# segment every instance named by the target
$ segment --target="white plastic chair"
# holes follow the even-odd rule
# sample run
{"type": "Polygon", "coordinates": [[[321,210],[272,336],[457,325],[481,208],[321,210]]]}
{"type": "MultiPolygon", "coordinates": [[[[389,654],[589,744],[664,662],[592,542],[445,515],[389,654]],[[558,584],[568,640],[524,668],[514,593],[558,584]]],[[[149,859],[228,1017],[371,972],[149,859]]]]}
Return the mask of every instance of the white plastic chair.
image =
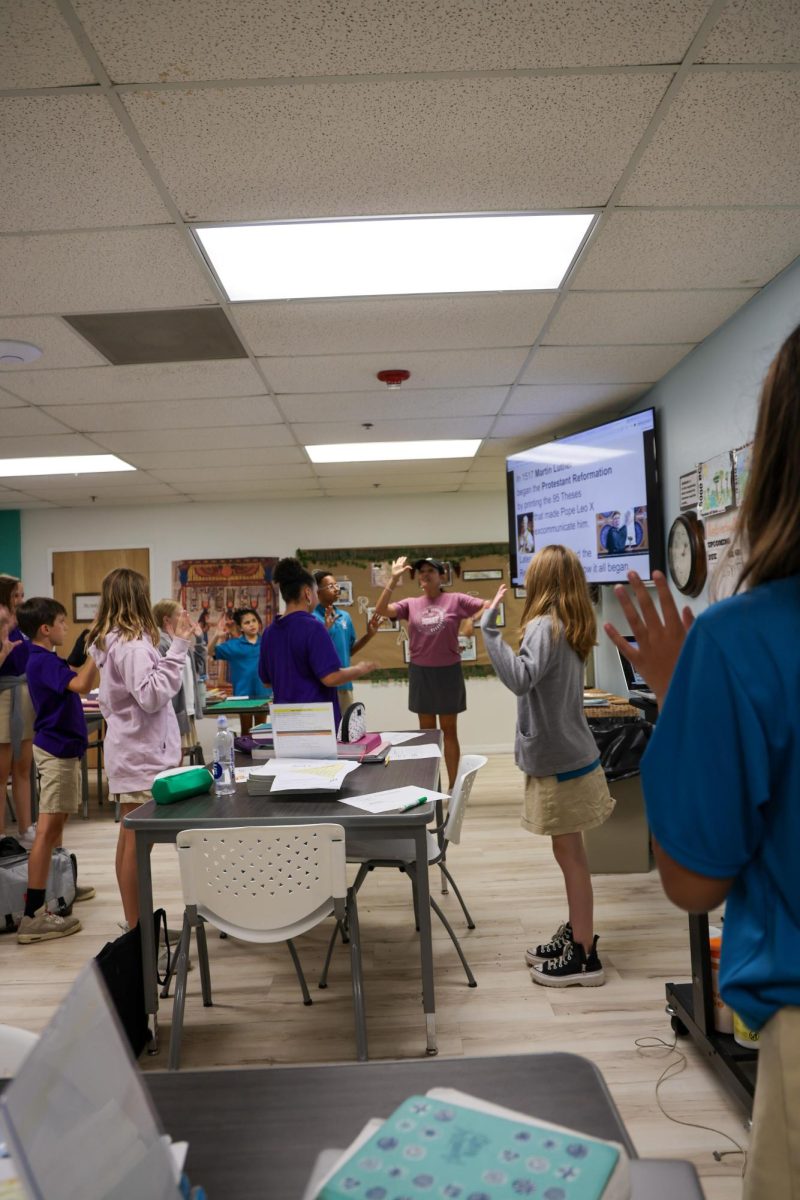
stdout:
{"type": "Polygon", "coordinates": [[[212,1004],[209,966],[204,923],[210,923],[224,933],[250,943],[287,943],[307,1006],[312,1002],[292,939],[334,914],[338,924],[349,928],[358,1057],[366,1060],[367,1054],[359,933],[355,893],[347,889],[344,827],[337,824],[322,824],[187,830],[178,834],[177,845],[185,910],[183,928],[177,950],[176,982],[168,1066],[175,1071],[179,1065],[191,932],[195,930],[203,1001],[206,1008],[212,1004]]]}
{"type": "MultiPolygon", "coordinates": [[[[468,929],[474,929],[475,925],[458,888],[445,862],[449,843],[459,844],[466,810],[477,773],[489,760],[483,755],[466,755],[461,759],[454,787],[449,800],[447,817],[442,826],[427,832],[428,852],[428,866],[438,866],[450,884],[462,909],[468,929]]],[[[415,912],[417,916],[416,859],[415,845],[413,841],[372,838],[368,835],[354,835],[347,842],[347,861],[361,863],[352,891],[356,894],[369,873],[377,867],[395,868],[408,875],[411,881],[415,912]]],[[[476,987],[477,983],[462,950],[459,940],[442,910],[431,896],[430,905],[448,933],[459,956],[470,987],[476,987]]],[[[346,930],[338,924],[331,937],[319,987],[327,987],[327,976],[337,932],[340,928],[345,941],[346,930]]]]}
{"type": "Polygon", "coordinates": [[[0,1024],[0,1078],[13,1078],[27,1055],[39,1040],[39,1035],[30,1031],[12,1026],[0,1024]]]}

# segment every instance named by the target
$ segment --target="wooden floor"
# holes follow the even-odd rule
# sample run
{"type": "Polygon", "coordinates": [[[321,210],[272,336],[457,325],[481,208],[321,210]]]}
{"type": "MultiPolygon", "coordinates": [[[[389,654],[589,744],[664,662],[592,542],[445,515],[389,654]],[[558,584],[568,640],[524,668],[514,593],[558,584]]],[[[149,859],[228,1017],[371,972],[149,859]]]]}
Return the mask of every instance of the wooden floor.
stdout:
{"type": "MultiPolygon", "coordinates": [[[[741,1157],[715,1161],[711,1153],[728,1145],[713,1133],[674,1124],[659,1112],[654,1085],[670,1057],[664,1048],[642,1051],[633,1042],[640,1037],[673,1038],[664,1009],[664,982],[689,978],[687,919],[664,899],[656,874],[601,876],[595,880],[599,948],[608,981],[602,988],[548,989],[533,985],[523,957],[526,945],[547,937],[565,917],[563,887],[546,840],[524,833],[517,820],[522,780],[509,756],[494,756],[478,778],[460,847],[452,848],[448,861],[478,926],[468,933],[453,895],[442,900],[479,982],[470,990],[448,938],[434,918],[437,1018],[441,1056],[483,1055],[558,1050],[584,1054],[600,1067],[640,1155],[691,1159],[699,1171],[708,1200],[736,1200],[741,1194],[741,1157]]],[[[183,1041],[183,1066],[202,1067],[351,1060],[355,1052],[347,952],[338,946],[327,991],[315,989],[329,929],[325,927],[298,940],[298,949],[313,991],[314,1006],[304,1008],[286,947],[252,947],[209,935],[214,1007],[205,1010],[200,1002],[198,971],[191,972],[183,1041]]],[[[78,854],[81,882],[95,884],[98,898],[76,907],[84,930],[63,941],[25,947],[10,938],[0,939],[3,1021],[39,1031],[84,963],[119,932],[115,923],[122,918],[113,871],[116,828],[109,810],[93,807],[90,821],[72,820],[66,844],[78,854]]],[[[394,871],[375,871],[361,891],[360,904],[371,1057],[406,1058],[424,1053],[424,1025],[420,1003],[419,959],[407,878],[394,871]]],[[[672,1116],[717,1127],[746,1145],[743,1117],[686,1039],[678,1044],[688,1060],[685,1072],[661,1088],[661,1100],[672,1116]]],[[[172,847],[156,846],[153,853],[154,894],[177,929],[181,918],[177,864],[172,847]]],[[[143,1070],[165,1067],[165,1053],[142,1060],[143,1070]]],[[[165,1043],[169,1034],[170,1001],[160,1014],[165,1043]]]]}

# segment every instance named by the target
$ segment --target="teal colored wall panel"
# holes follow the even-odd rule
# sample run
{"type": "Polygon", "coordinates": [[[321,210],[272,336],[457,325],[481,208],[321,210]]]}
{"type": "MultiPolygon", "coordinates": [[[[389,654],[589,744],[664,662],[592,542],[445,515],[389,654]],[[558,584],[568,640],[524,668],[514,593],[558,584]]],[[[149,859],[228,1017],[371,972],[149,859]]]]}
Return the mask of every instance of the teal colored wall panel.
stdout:
{"type": "Polygon", "coordinates": [[[19,510],[5,510],[0,512],[0,573],[10,574],[19,577],[21,573],[21,523],[19,510]]]}

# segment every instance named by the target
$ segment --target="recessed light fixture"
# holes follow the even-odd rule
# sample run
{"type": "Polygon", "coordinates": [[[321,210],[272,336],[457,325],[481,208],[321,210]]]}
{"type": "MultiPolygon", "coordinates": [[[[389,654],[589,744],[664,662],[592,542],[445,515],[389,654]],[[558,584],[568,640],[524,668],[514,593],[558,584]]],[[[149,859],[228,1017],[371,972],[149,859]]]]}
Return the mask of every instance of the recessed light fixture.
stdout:
{"type": "Polygon", "coordinates": [[[18,367],[35,361],[42,357],[42,350],[33,344],[21,341],[11,340],[0,340],[0,366],[18,367]]]}
{"type": "Polygon", "coordinates": [[[430,440],[314,445],[306,445],[306,450],[313,463],[344,463],[469,458],[474,457],[481,443],[481,439],[457,439],[453,440],[430,440]]]}
{"type": "Polygon", "coordinates": [[[0,478],[31,476],[40,476],[133,471],[137,469],[112,454],[69,456],[55,456],[32,458],[0,458],[0,478]]]}
{"type": "Polygon", "coordinates": [[[193,231],[230,301],[249,301],[302,298],[558,289],[596,216],[591,213],[520,213],[507,214],[377,217],[217,226],[196,226],[193,231]]]}

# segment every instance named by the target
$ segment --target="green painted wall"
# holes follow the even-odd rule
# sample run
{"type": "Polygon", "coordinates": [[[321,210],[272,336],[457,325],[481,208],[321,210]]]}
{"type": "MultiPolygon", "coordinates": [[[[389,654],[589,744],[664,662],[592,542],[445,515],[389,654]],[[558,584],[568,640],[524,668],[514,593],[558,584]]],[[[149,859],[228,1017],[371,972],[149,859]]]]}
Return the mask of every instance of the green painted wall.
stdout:
{"type": "Polygon", "coordinates": [[[21,576],[21,523],[19,510],[0,510],[0,573],[21,576]]]}

